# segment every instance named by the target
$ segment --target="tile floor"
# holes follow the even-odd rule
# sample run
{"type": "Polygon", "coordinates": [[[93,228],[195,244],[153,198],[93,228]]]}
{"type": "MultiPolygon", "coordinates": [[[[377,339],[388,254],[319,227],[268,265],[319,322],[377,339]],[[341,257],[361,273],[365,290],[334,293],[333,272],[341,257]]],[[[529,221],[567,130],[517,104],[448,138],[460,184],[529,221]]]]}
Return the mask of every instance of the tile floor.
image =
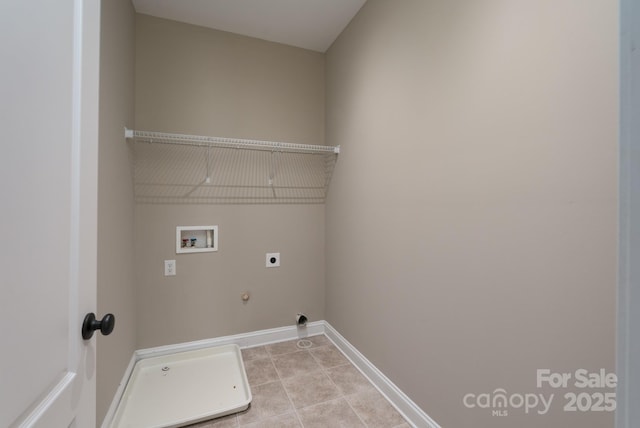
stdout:
{"type": "Polygon", "coordinates": [[[277,428],[301,427],[310,428],[366,427],[371,428],[406,428],[410,426],[401,416],[324,335],[308,338],[313,343],[309,349],[298,349],[296,340],[242,350],[243,359],[253,398],[250,408],[244,412],[192,425],[188,428],[224,428],[228,427],[277,428]]]}

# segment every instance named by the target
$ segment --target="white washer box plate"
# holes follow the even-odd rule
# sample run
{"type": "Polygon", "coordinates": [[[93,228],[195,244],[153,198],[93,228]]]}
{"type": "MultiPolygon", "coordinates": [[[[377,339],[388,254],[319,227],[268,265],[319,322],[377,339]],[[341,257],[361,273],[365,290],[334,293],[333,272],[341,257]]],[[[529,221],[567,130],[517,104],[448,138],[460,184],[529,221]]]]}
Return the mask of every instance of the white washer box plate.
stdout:
{"type": "Polygon", "coordinates": [[[161,428],[178,427],[193,423],[242,411],[248,408],[252,398],[239,346],[232,344],[143,359],[137,362],[125,389],[122,399],[118,406],[112,427],[117,428],[161,428]]]}

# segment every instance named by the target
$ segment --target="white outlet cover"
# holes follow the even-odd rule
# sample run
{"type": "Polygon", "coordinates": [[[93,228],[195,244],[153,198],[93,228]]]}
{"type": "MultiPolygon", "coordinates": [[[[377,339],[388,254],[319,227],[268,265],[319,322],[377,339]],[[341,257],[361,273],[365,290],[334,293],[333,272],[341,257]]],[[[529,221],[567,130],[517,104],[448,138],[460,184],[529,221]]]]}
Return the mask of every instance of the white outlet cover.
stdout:
{"type": "Polygon", "coordinates": [[[167,276],[175,276],[176,274],[176,261],[174,260],[165,260],[164,263],[164,275],[167,276]]]}
{"type": "Polygon", "coordinates": [[[267,268],[274,267],[279,267],[280,265],[280,253],[266,253],[266,266],[267,268]]]}

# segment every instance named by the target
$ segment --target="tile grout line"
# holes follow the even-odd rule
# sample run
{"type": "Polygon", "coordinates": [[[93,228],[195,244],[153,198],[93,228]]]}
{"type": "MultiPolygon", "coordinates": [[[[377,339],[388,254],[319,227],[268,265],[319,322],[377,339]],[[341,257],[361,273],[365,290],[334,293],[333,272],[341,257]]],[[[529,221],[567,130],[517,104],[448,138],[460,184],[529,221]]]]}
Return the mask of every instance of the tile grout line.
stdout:
{"type": "MultiPolygon", "coordinates": [[[[336,399],[342,398],[351,407],[346,397],[340,390],[328,374],[327,370],[313,354],[310,350],[325,347],[327,347],[333,343],[330,340],[326,335],[322,334],[325,338],[329,340],[329,343],[325,345],[313,346],[313,345],[309,348],[299,348],[296,343],[297,351],[295,351],[283,354],[277,354],[280,355],[291,354],[297,352],[306,351],[316,363],[320,369],[320,370],[329,380],[334,386],[339,393],[339,395],[336,399]]],[[[284,386],[283,378],[281,376],[276,366],[276,373],[282,384],[286,394],[289,399],[295,414],[302,428],[304,428],[304,424],[287,390],[284,386]]],[[[316,406],[328,402],[327,400],[319,403],[315,403],[311,405],[303,407],[304,408],[316,406]]],[[[267,349],[267,352],[271,359],[272,363],[275,368],[275,363],[273,360],[273,356],[267,349]]],[[[367,426],[357,413],[352,409],[358,418],[363,423],[366,428],[367,426]]],[[[348,360],[344,365],[351,364],[348,360]]]]}
{"type": "MultiPolygon", "coordinates": [[[[376,391],[381,394],[383,399],[393,407],[394,411],[398,411],[395,407],[378,389],[367,376],[365,376],[361,371],[332,339],[325,334],[325,337],[329,340],[330,344],[334,346],[335,349],[337,349],[347,362],[345,365],[348,365],[356,369],[365,379],[368,385],[369,385],[376,391]]],[[[343,396],[349,405],[366,427],[368,426],[361,417],[359,412],[354,408],[350,402],[347,397],[359,394],[356,392],[352,394],[344,394],[343,396]]],[[[402,425],[408,423],[404,416],[398,412],[403,421],[403,423],[389,428],[395,428],[402,427],[402,425]]],[[[341,365],[332,367],[333,368],[338,367],[341,365]]],[[[328,377],[333,381],[330,376],[328,377]]]]}
{"type": "MultiPolygon", "coordinates": [[[[324,334],[329,341],[343,356],[347,361],[349,365],[353,367],[366,379],[367,383],[371,386],[380,394],[381,394],[385,401],[390,404],[395,411],[399,411],[390,401],[366,375],[362,371],[349,357],[331,338],[324,334]]],[[[404,424],[408,424],[408,422],[400,412],[398,412],[404,422],[398,425],[390,428],[395,428],[400,427],[404,424]]],[[[347,397],[345,394],[345,399],[349,405],[359,418],[362,420],[359,413],[354,409],[347,397]]],[[[356,393],[350,395],[352,396],[358,394],[356,393]]],[[[365,422],[365,426],[368,427],[368,426],[365,422]]]]}
{"type": "MultiPolygon", "coordinates": [[[[297,346],[298,341],[297,343],[296,341],[296,347],[300,350],[305,351],[311,356],[312,360],[316,362],[320,368],[320,370],[324,372],[323,366],[320,364],[310,351],[310,349],[314,348],[313,343],[312,341],[312,346],[309,348],[301,348],[297,346]]],[[[295,413],[302,428],[304,428],[304,424],[300,415],[298,412],[298,407],[297,409],[290,398],[295,413]]],[[[285,393],[286,393],[288,397],[289,395],[287,391],[285,387],[285,393]]],[[[314,405],[321,404],[323,403],[315,403],[314,405]]],[[[312,407],[313,405],[309,405],[311,406],[305,406],[308,407],[312,407]]],[[[315,348],[320,347],[319,345],[315,348]]],[[[283,382],[283,386],[284,388],[284,384],[283,382]]]]}
{"type": "MultiPolygon", "coordinates": [[[[254,358],[248,361],[253,361],[261,359],[268,359],[272,366],[278,377],[278,380],[269,381],[263,382],[259,384],[253,385],[255,387],[263,385],[274,382],[279,382],[281,385],[292,407],[295,412],[295,408],[283,384],[282,379],[278,370],[273,360],[273,356],[267,348],[267,345],[263,345],[265,351],[268,357],[258,358],[254,358]]],[[[287,413],[283,413],[263,418],[262,417],[253,422],[246,424],[242,425],[240,421],[238,416],[236,415],[237,422],[237,426],[240,427],[259,422],[270,418],[274,418],[285,414],[287,413]]]]}
{"type": "MultiPolygon", "coordinates": [[[[337,349],[331,340],[327,336],[323,334],[323,335],[329,342],[328,344],[320,346],[315,347],[313,346],[307,349],[307,350],[313,359],[319,366],[324,375],[326,376],[336,389],[339,393],[339,397],[336,399],[343,399],[351,409],[359,420],[361,421],[366,428],[368,428],[367,424],[365,423],[359,415],[352,407],[346,397],[331,377],[328,372],[328,368],[323,365],[319,360],[311,351],[311,349],[315,349],[332,345],[337,349]]],[[[351,364],[348,360],[344,365],[351,364]]],[[[314,405],[321,404],[323,403],[317,403],[314,405]]],[[[341,366],[339,365],[334,367],[341,366]]]]}
{"type": "MultiPolygon", "coordinates": [[[[273,356],[265,346],[265,349],[275,370],[279,380],[286,395],[290,403],[294,413],[301,427],[304,428],[304,425],[292,400],[284,384],[283,379],[280,373],[273,360],[273,356]]],[[[298,351],[293,351],[296,352],[298,351]]]]}
{"type": "MultiPolygon", "coordinates": [[[[351,403],[347,398],[347,393],[342,396],[347,403],[349,407],[363,424],[366,428],[368,428],[368,425],[363,419],[357,411],[353,407],[351,403]]],[[[353,366],[353,364],[335,344],[331,339],[327,337],[327,338],[330,342],[343,356],[347,362],[348,363],[344,365],[350,364],[349,365],[353,366]]],[[[331,377],[329,376],[330,380],[335,384],[335,383],[331,377]]],[[[369,383],[370,383],[368,379],[367,381],[369,383]]]]}
{"type": "MultiPolygon", "coordinates": [[[[340,393],[340,398],[342,398],[347,404],[364,426],[366,428],[368,428],[368,426],[357,411],[353,407],[347,398],[347,394],[344,394],[328,373],[328,369],[318,362],[316,358],[311,353],[311,355],[321,367],[324,373],[340,393]]],[[[335,349],[336,349],[345,357],[346,363],[344,364],[335,366],[330,368],[339,367],[343,365],[352,365],[352,364],[334,343],[325,334],[325,336],[329,341],[330,345],[333,345],[335,349]]]]}

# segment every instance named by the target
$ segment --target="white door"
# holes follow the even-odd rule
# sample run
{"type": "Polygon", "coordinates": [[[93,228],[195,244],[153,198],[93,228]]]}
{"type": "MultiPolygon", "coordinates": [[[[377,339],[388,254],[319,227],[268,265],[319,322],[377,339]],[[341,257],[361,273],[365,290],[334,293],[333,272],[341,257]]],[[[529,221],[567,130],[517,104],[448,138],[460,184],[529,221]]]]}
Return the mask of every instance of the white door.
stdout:
{"type": "Polygon", "coordinates": [[[0,0],[0,7],[0,294],[0,427],[66,427],[90,428],[95,426],[95,340],[82,341],[81,326],[85,313],[96,310],[96,220],[99,48],[99,0],[0,0]]]}

